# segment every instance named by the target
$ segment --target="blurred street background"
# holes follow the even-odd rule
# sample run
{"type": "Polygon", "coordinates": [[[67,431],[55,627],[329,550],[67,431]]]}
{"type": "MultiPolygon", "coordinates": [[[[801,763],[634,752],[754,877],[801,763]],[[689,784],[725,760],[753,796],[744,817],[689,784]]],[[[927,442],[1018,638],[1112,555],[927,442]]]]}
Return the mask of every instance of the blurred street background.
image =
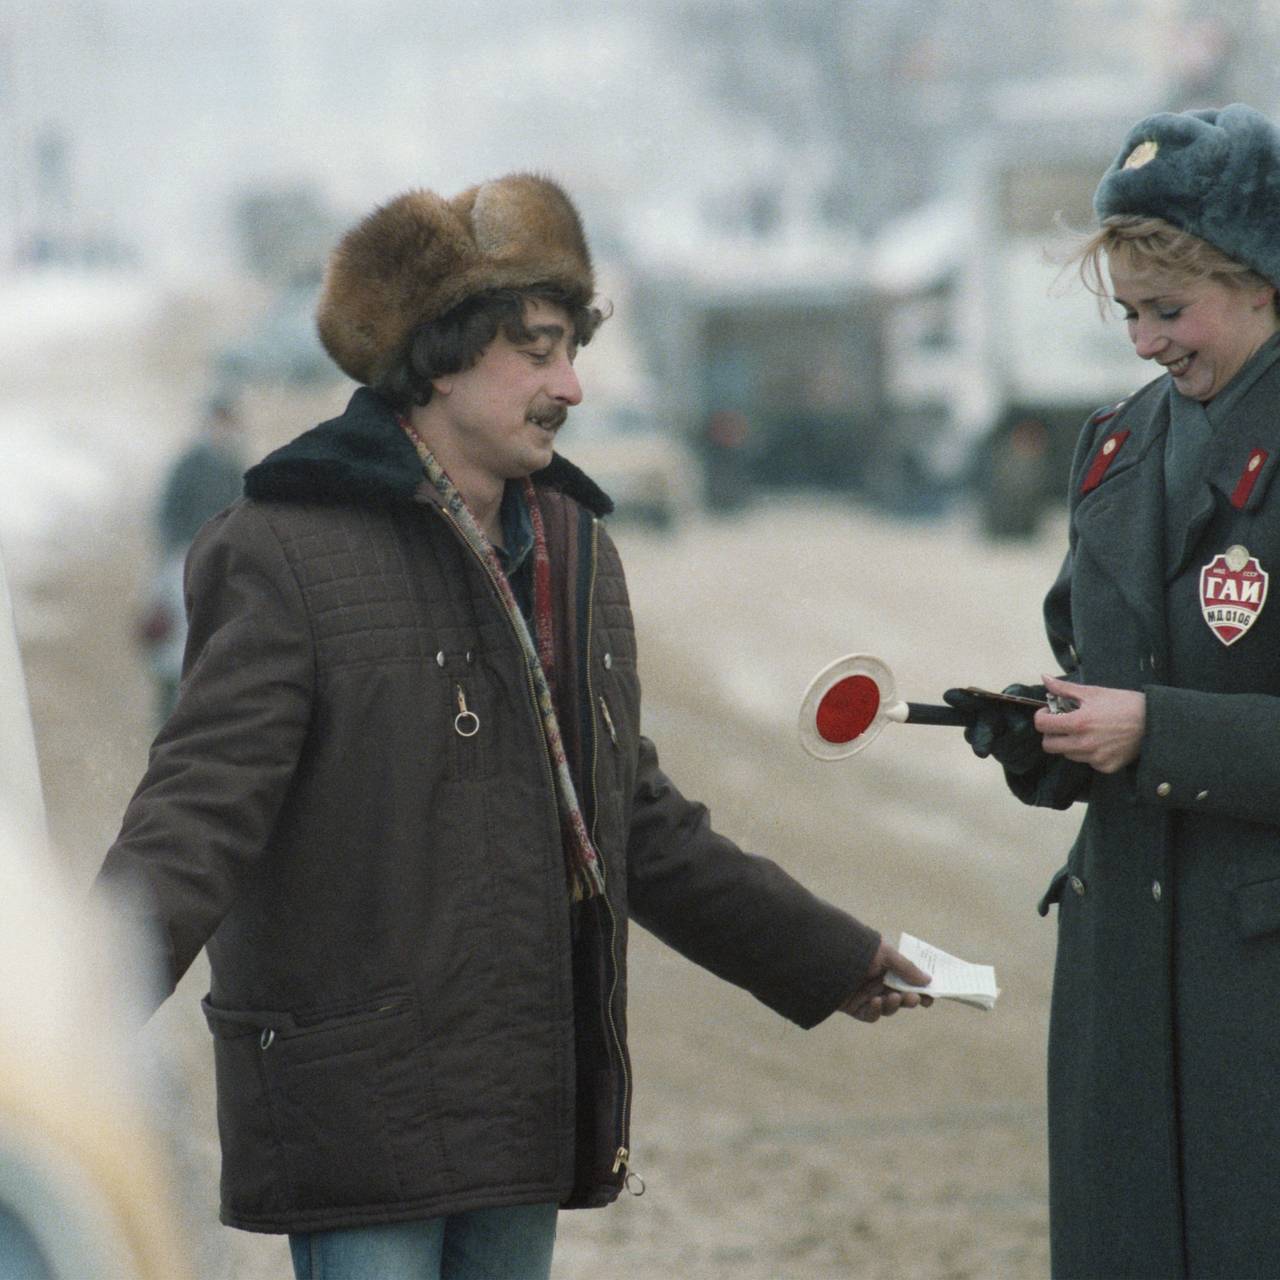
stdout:
{"type": "MultiPolygon", "coordinates": [[[[1280,7],[1262,0],[551,0],[529,7],[433,0],[0,0],[0,537],[27,676],[54,855],[82,891],[114,835],[157,724],[166,558],[158,517],[173,460],[225,418],[246,461],[340,411],[351,389],[322,356],[310,319],[325,255],[339,231],[378,202],[416,185],[447,193],[514,169],[548,172],[579,201],[613,317],[578,360],[586,393],[559,445],[613,494],[639,631],[647,731],[685,792],[709,802],[717,825],[895,938],[900,928],[995,969],[1003,993],[993,1014],[948,1004],[868,1028],[841,1018],[803,1034],[640,935],[633,950],[634,1161],[649,1190],[606,1211],[562,1217],[556,1276],[582,1280],[605,1269],[704,1280],[1038,1277],[1047,1274],[1043,1113],[1044,1044],[1054,931],[1034,905],[1069,845],[1078,817],[1022,810],[952,729],[891,726],[856,759],[821,765],[800,751],[795,720],[808,678],[840,654],[864,650],[890,663],[903,698],[937,702],[946,686],[1035,680],[1050,661],[1038,605],[1061,557],[1066,460],[1085,414],[1143,384],[1150,374],[1062,261],[1102,172],[1142,114],[1241,100],[1280,113],[1280,7]]],[[[284,1242],[216,1226],[217,1150],[202,960],[144,1032],[148,1105],[171,1166],[181,1233],[198,1280],[282,1280],[290,1274],[284,1242]]]]}

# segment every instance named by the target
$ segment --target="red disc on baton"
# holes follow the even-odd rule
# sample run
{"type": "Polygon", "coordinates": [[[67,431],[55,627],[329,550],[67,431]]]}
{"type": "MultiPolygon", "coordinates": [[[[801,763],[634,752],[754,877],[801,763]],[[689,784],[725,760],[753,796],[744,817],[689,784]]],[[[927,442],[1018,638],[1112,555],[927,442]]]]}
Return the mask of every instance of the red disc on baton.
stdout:
{"type": "Polygon", "coordinates": [[[887,718],[905,718],[905,704],[899,704],[891,670],[879,658],[866,654],[850,654],[828,665],[810,683],[802,701],[799,718],[800,741],[806,751],[817,758],[827,760],[842,759],[860,750],[878,735],[887,718]]]}
{"type": "Polygon", "coordinates": [[[898,699],[893,674],[884,662],[869,654],[850,654],[828,665],[812,679],[801,702],[798,727],[801,747],[817,759],[833,761],[855,754],[874,740],[887,722],[956,727],[966,723],[965,717],[950,706],[906,702],[898,699]]]}
{"type": "Polygon", "coordinates": [[[816,729],[822,739],[831,744],[838,745],[849,743],[864,733],[873,722],[879,710],[881,698],[879,687],[873,679],[863,673],[842,678],[822,696],[816,711],[816,729]]]}

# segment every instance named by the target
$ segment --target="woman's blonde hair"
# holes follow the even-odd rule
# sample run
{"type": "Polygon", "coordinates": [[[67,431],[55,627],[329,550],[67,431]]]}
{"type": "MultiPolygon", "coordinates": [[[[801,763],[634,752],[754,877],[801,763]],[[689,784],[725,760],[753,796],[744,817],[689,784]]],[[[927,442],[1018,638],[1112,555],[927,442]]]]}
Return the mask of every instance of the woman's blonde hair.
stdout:
{"type": "MultiPolygon", "coordinates": [[[[1141,270],[1152,269],[1186,283],[1210,279],[1232,288],[1244,289],[1265,286],[1271,283],[1253,269],[1227,255],[1208,242],[1183,230],[1160,218],[1132,215],[1117,215],[1104,219],[1098,230],[1086,238],[1068,258],[1067,265],[1075,261],[1084,286],[1098,298],[1100,310],[1104,312],[1111,295],[1103,269],[1104,260],[1118,255],[1130,265],[1141,270]]],[[[1280,316],[1280,294],[1279,290],[1275,302],[1276,311],[1280,316]]]]}

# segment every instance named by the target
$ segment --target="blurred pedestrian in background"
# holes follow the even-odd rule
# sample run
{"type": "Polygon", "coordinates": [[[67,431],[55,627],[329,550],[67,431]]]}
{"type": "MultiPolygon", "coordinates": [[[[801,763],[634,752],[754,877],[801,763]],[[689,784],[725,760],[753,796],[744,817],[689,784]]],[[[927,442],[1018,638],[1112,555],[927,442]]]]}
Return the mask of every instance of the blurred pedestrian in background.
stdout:
{"type": "Polygon", "coordinates": [[[234,395],[219,391],[208,400],[196,438],[177,456],[166,473],[156,513],[156,561],[137,633],[155,680],[159,723],[164,723],[176,700],[187,627],[183,591],[183,571],[187,551],[203,523],[240,497],[247,463],[242,416],[234,395]]]}
{"type": "Polygon", "coordinates": [[[747,457],[749,426],[746,414],[741,411],[722,409],[711,413],[706,424],[703,442],[703,495],[708,510],[715,512],[737,511],[747,505],[750,496],[747,457]]]}
{"type": "Polygon", "coordinates": [[[1270,1277],[1280,1274],[1280,1219],[1273,1200],[1280,1181],[1280,1019],[1270,998],[1280,977],[1280,609],[1269,601],[1269,577],[1280,564],[1280,490],[1271,492],[1280,454],[1280,132],[1258,112],[1237,104],[1224,109],[1158,114],[1135,125],[1094,196],[1100,227],[1079,255],[1085,279],[1122,309],[1136,353],[1162,367],[1161,375],[1122,403],[1094,414],[1081,435],[1070,479],[1070,550],[1044,605],[1048,636],[1065,675],[1011,690],[1070,701],[1031,714],[948,690],[947,699],[974,717],[967,734],[977,754],[1001,761],[1013,793],[1031,805],[1088,805],[1079,837],[1040,906],[1058,905],[1059,938],[1049,1045],[1050,1177],[1053,1273],[1062,1277],[1270,1277]]]}
{"type": "Polygon", "coordinates": [[[222,1220],[248,1230],[289,1233],[296,1275],[339,1280],[548,1276],[558,1208],[605,1206],[630,1182],[632,1082],[625,1027],[628,917],[803,1027],[841,1010],[867,1022],[929,999],[886,987],[889,970],[919,985],[929,980],[870,929],[711,830],[705,808],[681,796],[642,733],[635,639],[621,562],[602,521],[610,500],[552,447],[581,391],[573,359],[601,322],[586,239],[570,199],[549,180],[512,174],[447,200],[422,190],[397,198],[351,229],[333,253],[319,310],[320,333],[335,362],[360,385],[344,413],[276,451],[246,474],[246,498],[203,527],[188,557],[192,628],[181,691],[102,871],[103,885],[125,891],[160,941],[167,993],[206,944],[213,976],[205,1011],[214,1037],[223,1159],[222,1220]]]}

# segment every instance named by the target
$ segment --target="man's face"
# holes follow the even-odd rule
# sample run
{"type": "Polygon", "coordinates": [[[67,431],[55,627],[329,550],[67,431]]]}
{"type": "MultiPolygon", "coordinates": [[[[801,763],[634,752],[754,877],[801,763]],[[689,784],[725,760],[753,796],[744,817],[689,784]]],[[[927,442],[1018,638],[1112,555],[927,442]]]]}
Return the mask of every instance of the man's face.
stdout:
{"type": "Polygon", "coordinates": [[[550,464],[555,436],[570,408],[582,400],[582,390],[573,366],[577,345],[567,313],[557,305],[531,300],[525,304],[524,321],[529,340],[513,342],[501,329],[472,368],[436,379],[433,385],[449,443],[441,454],[495,482],[526,476],[550,464]]]}

